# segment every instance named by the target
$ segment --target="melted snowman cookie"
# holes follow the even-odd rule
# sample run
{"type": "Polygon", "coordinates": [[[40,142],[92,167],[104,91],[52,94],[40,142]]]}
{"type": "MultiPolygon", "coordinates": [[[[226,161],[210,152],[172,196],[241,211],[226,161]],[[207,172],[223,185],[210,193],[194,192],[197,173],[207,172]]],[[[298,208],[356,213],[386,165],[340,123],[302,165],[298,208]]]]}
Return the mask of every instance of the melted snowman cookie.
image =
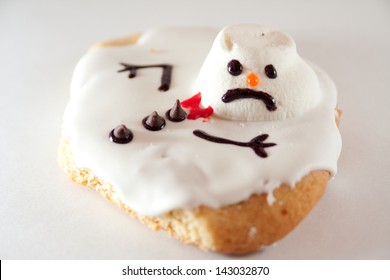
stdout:
{"type": "Polygon", "coordinates": [[[259,25],[238,25],[225,28],[218,33],[211,29],[189,28],[155,29],[123,42],[130,44],[120,46],[107,44],[89,51],[76,66],[71,88],[71,98],[64,117],[63,139],[60,154],[61,165],[73,181],[93,187],[114,203],[153,227],[166,229],[184,242],[197,244],[200,248],[229,253],[245,253],[280,239],[299,223],[322,195],[328,178],[336,173],[337,160],[341,149],[341,140],[336,124],[336,90],[334,84],[324,72],[316,66],[303,60],[297,53],[294,41],[287,34],[259,25]]]}

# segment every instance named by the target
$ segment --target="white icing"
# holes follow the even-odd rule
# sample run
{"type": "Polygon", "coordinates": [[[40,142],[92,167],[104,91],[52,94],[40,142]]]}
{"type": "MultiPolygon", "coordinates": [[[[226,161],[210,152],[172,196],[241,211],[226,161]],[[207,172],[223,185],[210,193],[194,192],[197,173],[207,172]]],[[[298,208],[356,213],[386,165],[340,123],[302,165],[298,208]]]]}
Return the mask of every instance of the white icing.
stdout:
{"type": "MultiPolygon", "coordinates": [[[[202,205],[218,207],[244,200],[254,193],[268,193],[272,203],[272,191],[284,182],[293,185],[312,170],[325,169],[335,175],[341,146],[341,139],[335,123],[336,92],[335,86],[325,73],[316,66],[309,64],[318,81],[319,104],[298,117],[291,117],[282,121],[246,122],[231,121],[213,116],[207,123],[201,119],[176,123],[166,120],[167,124],[163,130],[155,132],[146,130],[141,123],[144,117],[156,110],[162,117],[176,99],[183,100],[197,94],[193,90],[198,73],[217,33],[215,30],[199,28],[173,28],[152,30],[145,33],[137,43],[129,46],[96,48],[89,51],[81,60],[76,67],[71,87],[71,98],[64,117],[64,131],[70,142],[76,165],[81,168],[88,168],[105,181],[110,182],[124,203],[142,215],[158,215],[177,208],[187,208],[202,205]],[[266,149],[268,158],[260,158],[249,148],[209,142],[193,135],[193,129],[200,129],[215,136],[245,142],[264,132],[270,135],[266,142],[273,142],[278,145],[266,149]],[[174,66],[171,88],[166,92],[158,92],[161,76],[161,68],[139,69],[136,78],[128,79],[128,72],[118,73],[121,68],[120,62],[143,65],[150,64],[168,63],[174,66]],[[134,140],[128,144],[116,144],[109,141],[110,130],[123,123],[134,133],[134,140]]],[[[283,76],[283,68],[279,69],[277,79],[283,76]]]]}
{"type": "Polygon", "coordinates": [[[291,37],[283,33],[265,26],[253,25],[238,25],[227,27],[219,33],[201,69],[195,88],[195,92],[202,92],[204,106],[211,105],[214,109],[215,114],[220,117],[233,120],[249,121],[272,120],[282,120],[289,117],[298,116],[314,107],[319,103],[321,96],[321,90],[316,74],[311,68],[297,53],[295,43],[291,37]],[[247,87],[257,91],[262,90],[275,98],[278,109],[272,112],[267,110],[263,102],[252,99],[241,99],[231,103],[223,103],[220,98],[227,90],[237,88],[245,88],[247,87]],[[236,76],[230,75],[227,70],[227,63],[233,59],[239,60],[243,67],[242,75],[236,76]],[[266,76],[264,70],[265,66],[271,64],[277,69],[277,79],[271,79],[266,76]],[[259,78],[260,83],[253,87],[246,85],[246,77],[252,72],[259,78]]]}

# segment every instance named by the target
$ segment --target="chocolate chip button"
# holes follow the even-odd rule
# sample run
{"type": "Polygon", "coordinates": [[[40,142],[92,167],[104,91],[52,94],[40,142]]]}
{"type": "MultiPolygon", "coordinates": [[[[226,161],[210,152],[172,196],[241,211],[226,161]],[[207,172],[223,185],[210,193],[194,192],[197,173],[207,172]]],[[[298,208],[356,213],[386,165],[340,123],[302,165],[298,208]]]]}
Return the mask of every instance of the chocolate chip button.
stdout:
{"type": "Polygon", "coordinates": [[[166,116],[170,121],[175,122],[180,122],[186,119],[187,115],[187,114],[182,107],[179,100],[177,99],[172,108],[166,112],[166,116]]]}
{"type": "Polygon", "coordinates": [[[109,135],[110,140],[115,143],[121,144],[125,144],[131,142],[133,138],[133,134],[125,125],[121,124],[112,130],[109,135]]]}
{"type": "Polygon", "coordinates": [[[164,118],[162,118],[155,110],[152,114],[144,118],[142,122],[145,128],[151,131],[156,131],[160,130],[165,127],[165,123],[166,125],[164,118]]]}

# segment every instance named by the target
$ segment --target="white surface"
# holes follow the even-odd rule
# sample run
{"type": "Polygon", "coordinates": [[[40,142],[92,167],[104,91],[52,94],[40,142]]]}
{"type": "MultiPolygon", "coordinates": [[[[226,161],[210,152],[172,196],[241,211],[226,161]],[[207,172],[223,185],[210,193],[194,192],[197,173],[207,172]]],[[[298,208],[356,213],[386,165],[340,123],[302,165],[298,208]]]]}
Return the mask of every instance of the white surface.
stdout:
{"type": "Polygon", "coordinates": [[[183,1],[30,1],[0,0],[0,129],[0,259],[7,259],[185,259],[230,258],[222,255],[202,252],[192,246],[185,246],[161,232],[155,233],[115,208],[93,191],[70,183],[55,162],[63,112],[69,97],[69,85],[74,65],[92,43],[129,34],[156,26],[178,26],[189,25],[222,27],[231,23],[256,22],[274,26],[290,34],[296,41],[299,53],[320,66],[332,76],[339,90],[339,103],[344,112],[340,128],[343,139],[343,149],[339,164],[339,173],[331,183],[324,197],[298,228],[277,244],[260,252],[241,257],[255,259],[390,259],[390,253],[390,128],[390,94],[388,89],[390,73],[390,1],[300,1],[293,3],[278,1],[195,1],[191,3],[183,1]]]}

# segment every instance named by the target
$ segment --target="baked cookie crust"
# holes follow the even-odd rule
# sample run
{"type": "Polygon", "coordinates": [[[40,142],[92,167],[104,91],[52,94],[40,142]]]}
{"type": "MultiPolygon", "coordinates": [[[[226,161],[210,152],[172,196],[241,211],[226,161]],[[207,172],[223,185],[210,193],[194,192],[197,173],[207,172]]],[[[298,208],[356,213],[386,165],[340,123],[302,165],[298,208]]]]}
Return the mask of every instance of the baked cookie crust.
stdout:
{"type": "Polygon", "coordinates": [[[243,254],[255,251],[266,245],[270,245],[283,237],[297,226],[311,210],[324,193],[330,175],[328,171],[322,170],[313,171],[306,175],[293,187],[283,184],[272,193],[276,201],[271,205],[267,202],[267,194],[254,194],[248,199],[239,203],[226,206],[218,209],[202,206],[190,209],[179,209],[171,211],[163,215],[153,217],[141,215],[125,205],[119,198],[111,184],[100,179],[91,170],[79,168],[75,165],[69,141],[64,135],[61,140],[59,152],[59,163],[71,181],[81,185],[88,186],[97,191],[112,203],[154,230],[166,230],[169,234],[185,243],[194,244],[204,250],[209,250],[227,254],[243,254]]]}

